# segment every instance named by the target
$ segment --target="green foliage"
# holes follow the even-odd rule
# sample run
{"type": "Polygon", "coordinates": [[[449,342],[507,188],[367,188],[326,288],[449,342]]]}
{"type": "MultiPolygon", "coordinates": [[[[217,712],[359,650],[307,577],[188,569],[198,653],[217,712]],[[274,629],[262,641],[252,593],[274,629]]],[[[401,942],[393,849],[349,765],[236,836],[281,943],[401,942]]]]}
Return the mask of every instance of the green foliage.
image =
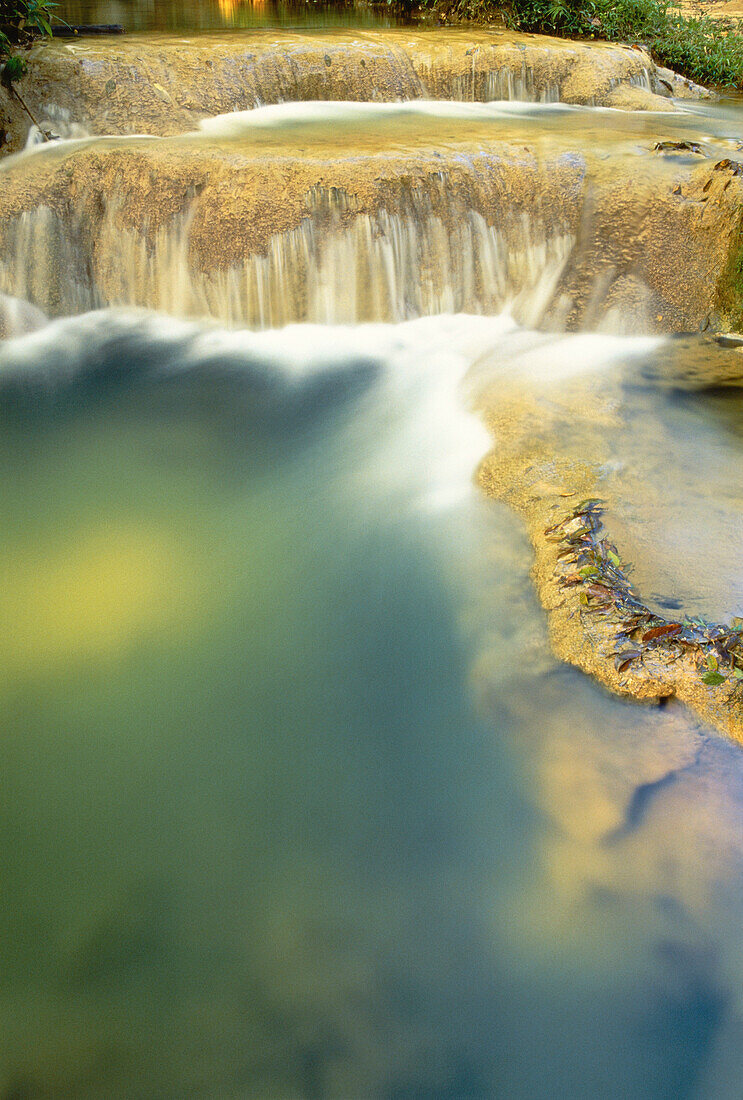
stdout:
{"type": "Polygon", "coordinates": [[[671,9],[665,0],[619,0],[619,3],[606,7],[599,17],[601,34],[608,39],[646,43],[660,61],[695,80],[714,85],[739,87],[743,86],[743,40],[737,27],[713,19],[708,16],[692,17],[684,16],[671,9]]]}
{"type": "Polygon", "coordinates": [[[721,279],[719,295],[717,306],[724,322],[731,331],[743,331],[743,217],[733,231],[726,268],[721,279]]]}
{"type": "Polygon", "coordinates": [[[439,9],[456,18],[486,21],[502,15],[513,28],[534,32],[572,37],[592,37],[648,46],[658,61],[703,84],[743,88],[743,37],[740,26],[703,16],[695,17],[681,15],[667,0],[503,0],[502,4],[493,0],[422,0],[423,7],[439,9]]]}
{"type": "Polygon", "coordinates": [[[3,82],[7,84],[12,83],[20,79],[25,73],[27,69],[26,61],[21,57],[17,55],[11,55],[5,63],[2,76],[3,82]]]}
{"type": "MultiPolygon", "coordinates": [[[[54,10],[58,5],[50,0],[0,0],[0,60],[10,55],[14,47],[26,45],[34,36],[50,36],[52,32],[51,22],[54,10]]],[[[3,79],[10,80],[18,79],[22,72],[15,76],[8,76],[6,71],[3,79]]]]}

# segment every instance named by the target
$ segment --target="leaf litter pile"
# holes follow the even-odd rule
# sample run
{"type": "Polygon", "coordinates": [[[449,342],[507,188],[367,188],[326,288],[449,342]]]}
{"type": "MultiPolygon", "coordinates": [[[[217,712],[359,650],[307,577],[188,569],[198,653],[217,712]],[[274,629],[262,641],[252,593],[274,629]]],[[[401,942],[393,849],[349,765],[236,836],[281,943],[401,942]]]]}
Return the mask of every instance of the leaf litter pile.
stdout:
{"type": "Polygon", "coordinates": [[[727,682],[729,686],[743,689],[743,618],[734,618],[730,625],[706,623],[702,618],[691,617],[678,621],[665,620],[642,603],[627,577],[627,567],[622,562],[616,547],[602,536],[602,500],[590,499],[582,502],[563,520],[545,531],[546,539],[559,544],[556,573],[562,588],[578,588],[581,620],[587,625],[585,616],[614,629],[616,647],[613,657],[617,672],[628,670],[639,672],[648,657],[669,665],[684,657],[697,667],[701,682],[713,688],[727,682]]]}

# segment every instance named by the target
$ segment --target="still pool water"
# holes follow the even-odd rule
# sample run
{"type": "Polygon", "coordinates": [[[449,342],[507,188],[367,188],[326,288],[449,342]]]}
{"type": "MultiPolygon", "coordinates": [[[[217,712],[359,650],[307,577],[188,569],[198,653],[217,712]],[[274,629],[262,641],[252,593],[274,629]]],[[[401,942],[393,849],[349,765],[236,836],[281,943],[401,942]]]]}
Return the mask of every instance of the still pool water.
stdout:
{"type": "Polygon", "coordinates": [[[551,658],[529,579],[530,551],[518,521],[505,508],[476,496],[470,476],[489,439],[466,407],[466,370],[484,348],[506,343],[514,326],[499,318],[433,318],[404,325],[234,334],[121,313],[63,321],[3,347],[0,360],[3,591],[0,597],[3,752],[0,773],[0,1096],[4,1099],[157,1100],[249,1098],[717,1098],[738,1095],[741,1065],[743,777],[739,748],[713,737],[679,707],[642,708],[616,700],[551,658]]]}
{"type": "Polygon", "coordinates": [[[391,13],[387,15],[354,0],[341,4],[327,0],[200,0],[60,0],[58,17],[71,25],[119,25],[126,31],[155,31],[206,30],[228,28],[254,28],[284,26],[310,27],[355,26],[376,27],[387,26],[396,21],[391,13]]]}

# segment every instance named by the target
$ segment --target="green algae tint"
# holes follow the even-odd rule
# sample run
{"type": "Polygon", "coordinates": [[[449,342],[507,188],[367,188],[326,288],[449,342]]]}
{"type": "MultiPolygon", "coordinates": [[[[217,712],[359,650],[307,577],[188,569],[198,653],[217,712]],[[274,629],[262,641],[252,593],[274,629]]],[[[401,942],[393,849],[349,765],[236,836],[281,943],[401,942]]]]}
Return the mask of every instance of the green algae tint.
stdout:
{"type": "Polygon", "coordinates": [[[513,514],[474,495],[469,477],[488,440],[454,400],[467,358],[522,338],[505,320],[441,318],[406,325],[232,336],[227,343],[194,328],[164,331],[138,317],[131,327],[105,316],[68,322],[4,347],[0,398],[3,592],[0,598],[3,750],[0,778],[0,1095],[34,1098],[333,1097],[719,1097],[738,1079],[741,750],[706,734],[681,708],[645,709],[618,702],[551,658],[529,580],[530,550],[513,514]]]}

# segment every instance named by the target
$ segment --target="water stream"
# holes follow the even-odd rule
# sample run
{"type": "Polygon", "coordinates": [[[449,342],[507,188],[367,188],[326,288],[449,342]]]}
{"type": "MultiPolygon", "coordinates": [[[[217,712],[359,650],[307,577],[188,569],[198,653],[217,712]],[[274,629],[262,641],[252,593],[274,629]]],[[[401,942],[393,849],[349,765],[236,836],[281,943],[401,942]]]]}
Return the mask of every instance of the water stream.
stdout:
{"type": "MultiPolygon", "coordinates": [[[[296,1099],[723,1100],[739,1096],[743,1053],[743,756],[679,704],[643,707],[614,697],[554,657],[530,578],[532,552],[517,515],[477,490],[475,470],[493,445],[480,410],[509,378],[544,397],[578,393],[558,443],[589,461],[599,395],[613,395],[600,458],[612,477],[615,532],[649,601],[716,618],[741,613],[741,390],[683,391],[668,384],[676,346],[652,325],[655,288],[571,323],[569,270],[598,272],[592,233],[605,182],[643,174],[649,191],[672,187],[689,162],[653,155],[654,139],[701,140],[712,163],[743,141],[743,117],[735,104],[696,106],[662,117],[586,107],[430,103],[409,105],[297,104],[216,118],[179,138],[86,138],[33,150],[0,163],[3,192],[24,197],[0,244],[0,289],[15,299],[0,346],[0,648],[3,763],[0,773],[0,1100],[292,1100],[296,1099]],[[497,141],[562,200],[535,207],[492,153],[497,141]],[[438,178],[421,183],[418,157],[442,159],[438,178]],[[255,216],[255,164],[271,187],[255,216]],[[333,171],[358,187],[333,191],[333,171]],[[589,174],[591,203],[576,185],[589,174]]],[[[646,278],[633,252],[621,277],[646,278]]]]}

